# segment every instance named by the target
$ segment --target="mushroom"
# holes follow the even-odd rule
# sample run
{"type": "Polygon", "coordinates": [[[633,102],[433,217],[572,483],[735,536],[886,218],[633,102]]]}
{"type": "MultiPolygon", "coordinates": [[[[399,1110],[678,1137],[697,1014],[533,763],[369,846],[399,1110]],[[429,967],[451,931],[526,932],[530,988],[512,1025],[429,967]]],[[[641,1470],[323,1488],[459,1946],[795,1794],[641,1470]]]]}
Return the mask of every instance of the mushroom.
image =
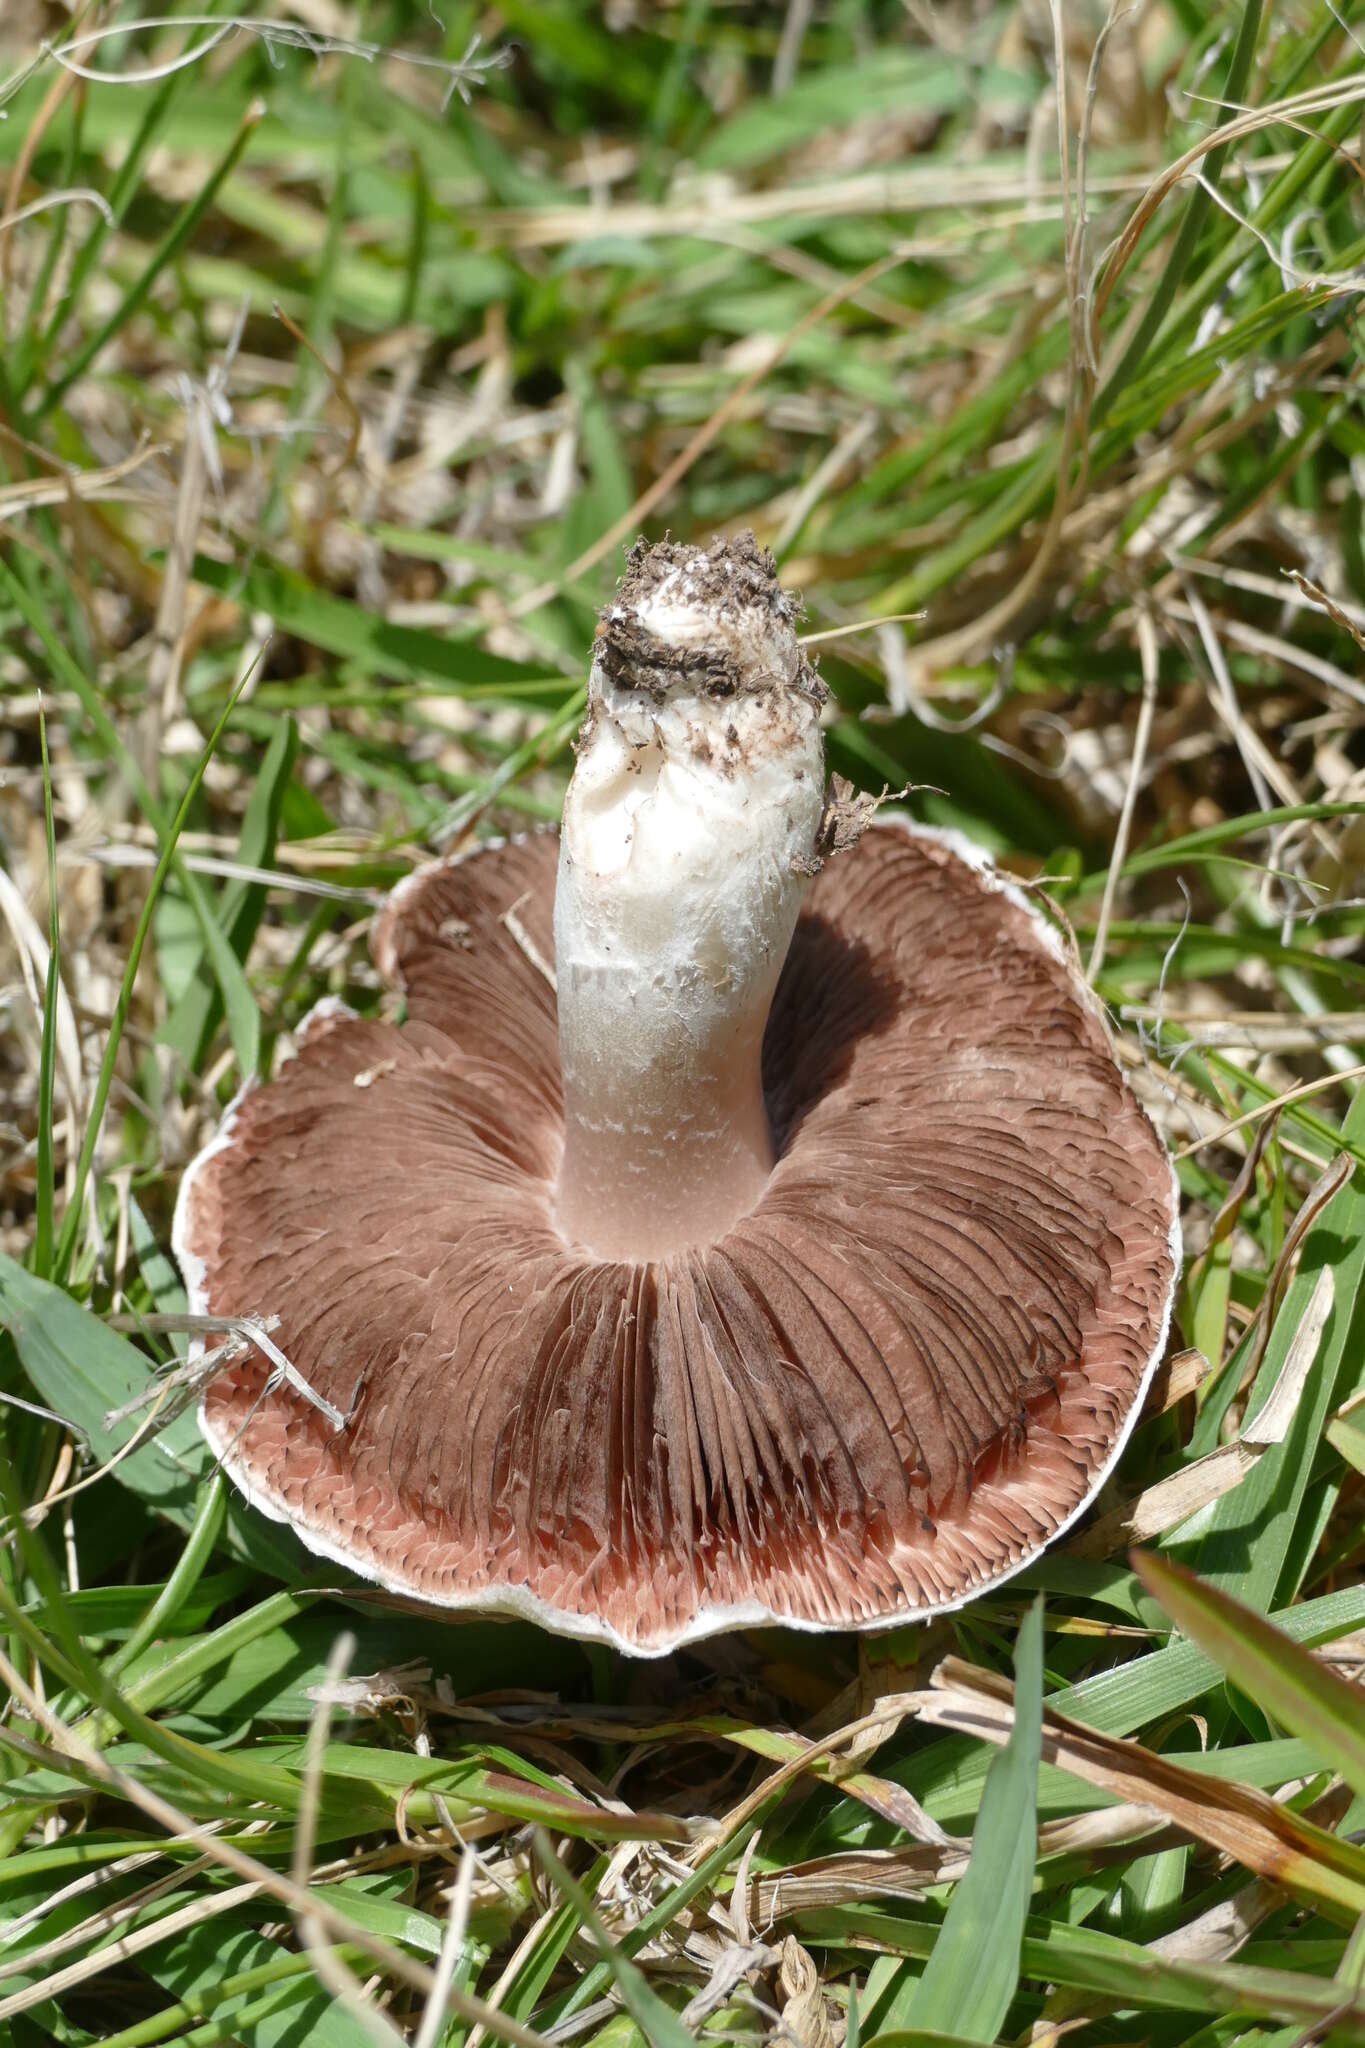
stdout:
{"type": "Polygon", "coordinates": [[[212,1378],[201,1411],[208,1440],[245,1495],[323,1555],[424,1603],[509,1612],[646,1655],[737,1625],[869,1628],[950,1610],[1020,1569],[1085,1510],[1120,1455],[1165,1342],[1179,1254],[1176,1184],[1165,1149],[1117,1068],[1101,1010],[1054,927],[966,841],[825,797],[818,680],[803,655],[771,559],[748,537],[708,548],[640,545],[602,622],[562,830],[483,846],[421,869],[397,888],[376,924],[372,954],[406,1005],[401,1025],[323,1005],[274,1082],[245,1089],[184,1179],[174,1238],[196,1313],[279,1315],[275,1341],[343,1427],[252,1353],[212,1378]]]}

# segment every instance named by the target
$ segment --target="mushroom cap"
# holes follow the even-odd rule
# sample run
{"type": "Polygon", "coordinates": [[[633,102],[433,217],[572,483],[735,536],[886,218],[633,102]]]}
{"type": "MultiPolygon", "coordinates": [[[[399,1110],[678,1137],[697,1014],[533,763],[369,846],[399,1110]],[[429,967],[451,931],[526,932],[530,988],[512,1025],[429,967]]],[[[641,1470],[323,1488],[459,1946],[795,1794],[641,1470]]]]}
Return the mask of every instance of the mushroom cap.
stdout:
{"type": "Polygon", "coordinates": [[[315,1391],[350,1416],[341,1432],[252,1353],[218,1373],[200,1411],[208,1439],[247,1496],[321,1554],[422,1602],[513,1613],[646,1655],[737,1625],[872,1628],[953,1609],[1021,1568],[1086,1509],[1121,1451],[1164,1345],[1179,1258],[1178,1194],[1167,1152],[1116,1066],[1101,1011],[1052,927],[968,845],[888,818],[813,882],[778,989],[764,1042],[764,1084],[779,1157],[758,1205],[715,1243],[644,1264],[606,1262],[564,1241],[552,1214],[562,1137],[552,930],[557,840],[548,832],[431,866],[399,886],[376,924],[372,950],[383,977],[407,996],[403,1025],[359,1018],[332,1004],[314,1012],[276,1081],[242,1092],[182,1187],[174,1238],[196,1313],[279,1315],[275,1340],[315,1391]]]}

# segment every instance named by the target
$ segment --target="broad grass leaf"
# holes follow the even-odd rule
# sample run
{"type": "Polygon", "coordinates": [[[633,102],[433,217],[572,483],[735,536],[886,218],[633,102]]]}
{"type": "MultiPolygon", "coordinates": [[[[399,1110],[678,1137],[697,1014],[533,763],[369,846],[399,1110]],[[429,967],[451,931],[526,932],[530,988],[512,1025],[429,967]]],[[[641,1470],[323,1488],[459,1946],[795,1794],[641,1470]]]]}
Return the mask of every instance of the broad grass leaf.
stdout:
{"type": "MultiPolygon", "coordinates": [[[[409,1904],[401,1897],[387,1896],[386,1891],[376,1889],[375,1878],[353,1880],[317,1886],[319,1894],[341,1909],[361,1927],[391,1942],[433,1957],[440,1954],[446,1932],[446,1925],[434,1916],[409,1904]]],[[[404,1887],[401,1875],[397,1881],[400,1892],[404,1887]]]]}
{"type": "Polygon", "coordinates": [[[968,1871],[953,1893],[934,1950],[908,2004],[905,2020],[911,2031],[952,2033],[981,2042],[995,2042],[1018,1986],[1020,1947],[1030,1903],[1036,1855],[1036,1803],[1041,1744],[1043,1606],[1040,1598],[1029,1607],[1021,1624],[1015,1653],[1014,1726],[1008,1742],[992,1763],[983,1793],[968,1871]]]}
{"type": "Polygon", "coordinates": [[[310,2048],[373,2048],[373,2036],[363,2022],[318,1982],[305,1958],[298,1958],[298,1973],[273,1987],[267,2010],[260,2010],[263,1979],[256,1973],[287,1967],[290,1952],[250,1924],[250,1915],[239,1912],[191,1930],[139,1960],[142,1970],[187,2008],[186,2020],[210,2013],[223,2038],[250,2042],[250,2048],[297,2048],[306,2041],[310,2048]],[[239,2035],[233,2025],[250,2006],[255,2014],[239,2035]]]}
{"type": "MultiPolygon", "coordinates": [[[[347,1741],[330,1743],[323,1752],[326,1776],[354,1789],[357,1800],[369,1793],[373,1807],[387,1813],[398,1798],[404,1798],[405,1811],[417,1823],[437,1824],[436,1795],[470,1816],[494,1812],[514,1821],[555,1828],[556,1832],[592,1840],[684,1842],[688,1832],[675,1816],[645,1812],[617,1812],[568,1791],[543,1773],[538,1783],[530,1774],[534,1767],[521,1760],[515,1773],[491,1767],[489,1757],[473,1752],[441,1759],[424,1760],[347,1741]]],[[[257,1743],[253,1755],[288,1771],[303,1771],[304,1758],[302,1744],[257,1743]]]]}
{"type": "MultiPolygon", "coordinates": [[[[1126,1735],[1189,1706],[1218,1681],[1218,1666],[1193,1642],[1174,1642],[1148,1655],[1084,1679],[1048,1697],[1048,1709],[1084,1721],[1089,1727],[1111,1734],[1126,1735]]],[[[1295,1642],[1318,1647],[1365,1625],[1365,1586],[1350,1586],[1283,1610],[1273,1618],[1278,1629],[1295,1642]]]]}
{"type": "MultiPolygon", "coordinates": [[[[1138,2009],[1165,2008],[1223,2019],[1234,2014],[1304,2025],[1339,2022],[1343,2032],[1332,2041],[1365,2043],[1365,1999],[1351,1999],[1340,1983],[1293,1970],[1173,1959],[1156,1949],[1104,1931],[1037,1919],[1029,1921],[1020,1952],[1024,1977],[1138,2009]]],[[[932,1927],[873,1906],[853,1905],[796,1916],[803,1940],[815,1945],[876,1947],[889,1956],[926,1956],[935,1937],[932,1927]]],[[[886,2029],[877,2038],[877,2048],[889,2048],[906,2038],[904,2028],[886,2029]]]]}
{"type": "MultiPolygon", "coordinates": [[[[554,1638],[528,1624],[462,1617],[458,1625],[408,1614],[373,1613],[368,1603],[385,1599],[366,1590],[348,1609],[346,1625],[357,1638],[355,1669],[375,1673],[426,1663],[433,1683],[445,1679],[458,1699],[505,1687],[553,1686],[571,1692],[581,1681],[584,1661],[581,1646],[566,1638],[554,1638]]],[[[222,1653],[188,1671],[174,1691],[155,1690],[157,1705],[175,1697],[206,1723],[230,1724],[266,1711],[273,1725],[307,1724],[317,1709],[314,1689],[322,1683],[339,1624],[336,1608],[302,1612],[284,1600],[273,1623],[259,1632],[224,1635],[222,1653]]]]}
{"type": "Polygon", "coordinates": [[[1316,2029],[1328,2025],[1332,2042],[1365,2044],[1365,2000],[1352,1998],[1339,1983],[1294,1970],[1173,1958],[1152,1945],[1145,1946],[1096,1930],[1032,1922],[1024,1944],[1024,1968],[1031,1977],[1090,1991],[1107,2002],[1200,2011],[1222,2018],[1237,2014],[1316,2029]]]}
{"type": "Polygon", "coordinates": [[[1321,1759],[1365,1797],[1365,1689],[1347,1682],[1254,1613],[1168,1559],[1146,1553],[1134,1553],[1134,1568],[1182,1631],[1195,1640],[1261,1707],[1314,1747],[1321,1759]]]}
{"type": "Polygon", "coordinates": [[[199,920],[183,892],[176,876],[171,875],[163,886],[155,909],[152,928],[158,977],[168,1003],[175,1005],[192,985],[194,975],[205,951],[199,920]]]}
{"type": "Polygon", "coordinates": [[[897,2029],[877,2035],[877,2048],[981,2048],[977,2038],[938,2031],[916,2029],[897,2029]]]}
{"type": "MultiPolygon", "coordinates": [[[[267,868],[273,861],[283,798],[297,751],[297,733],[293,718],[286,716],[278,725],[268,747],[246,807],[235,858],[244,867],[267,868]]],[[[204,969],[201,946],[194,945],[182,993],[157,1035],[177,1052],[188,1070],[197,1068],[218,1006],[220,991],[215,977],[204,969]]],[[[237,960],[244,966],[267,902],[265,886],[240,877],[230,880],[222,890],[216,908],[218,924],[237,960]]]]}
{"type": "Polygon", "coordinates": [[[259,1060],[260,1038],[260,1014],[244,972],[215,917],[209,899],[194,873],[176,862],[175,867],[180,883],[194,910],[223,1000],[230,1037],[240,1072],[244,1078],[255,1073],[259,1060]]]}
{"type": "MultiPolygon", "coordinates": [[[[82,1307],[62,1289],[38,1279],[0,1253],[0,1326],[9,1331],[23,1367],[44,1402],[84,1434],[97,1461],[107,1464],[136,1433],[142,1418],[129,1416],[107,1431],[104,1416],[146,1389],[152,1377],[152,1364],[135,1346],[82,1307]]],[[[192,1413],[185,1413],[115,1466],[114,1476],[182,1527],[190,1525],[197,1485],[209,1467],[209,1454],[192,1413]]]]}
{"type": "Polygon", "coordinates": [[[1266,931],[1244,926],[1234,931],[1220,931],[1207,923],[1115,918],[1110,925],[1110,937],[1123,942],[1122,953],[1113,957],[1105,968],[1106,978],[1127,987],[1156,981],[1176,939],[1180,937],[1179,950],[1169,959],[1168,980],[1174,984],[1238,973],[1248,958],[1260,959],[1277,970],[1300,969],[1352,992],[1365,988],[1365,968],[1356,961],[1280,940],[1277,930],[1266,931]]]}
{"type": "MultiPolygon", "coordinates": [[[[882,49],[872,61],[840,67],[830,66],[797,81],[778,97],[756,96],[714,130],[697,154],[699,167],[732,170],[759,163],[880,112],[902,117],[907,110],[946,115],[960,108],[970,95],[1022,104],[1034,95],[1035,84],[1023,74],[993,68],[973,77],[957,59],[917,49],[900,52],[882,49]]],[[[799,187],[791,195],[792,211],[800,213],[799,187]]]]}
{"type": "MultiPolygon", "coordinates": [[[[187,1298],[183,1280],[174,1262],[155,1234],[136,1197],[130,1193],[128,1206],[130,1237],[142,1279],[147,1288],[155,1311],[167,1315],[181,1315],[186,1312],[187,1298]]],[[[170,1338],[172,1349],[181,1355],[187,1347],[188,1337],[182,1334],[170,1338]]]]}
{"type": "MultiPolygon", "coordinates": [[[[15,2037],[10,2029],[26,2010],[52,2014],[54,1993],[78,1989],[108,1967],[110,1947],[128,1942],[131,1956],[160,1945],[158,1923],[171,1923],[177,1915],[204,1910],[205,1901],[186,1888],[165,1892],[126,1917],[112,1943],[108,1934],[93,1940],[83,1924],[90,1915],[89,1899],[63,1898],[22,1928],[16,1941],[6,1940],[0,1958],[0,2036],[9,2048],[15,2037]]],[[[115,1873],[107,1875],[101,1889],[105,1910],[116,1911],[137,1894],[136,1877],[115,1873]]],[[[30,1882],[23,1892],[7,1885],[5,1903],[9,1915],[17,1921],[20,1899],[32,1911],[42,1903],[42,1887],[30,1882]]],[[[174,1926],[167,1924],[165,1939],[174,1938],[174,1926]]]]}
{"type": "Polygon", "coordinates": [[[517,683],[542,678],[545,670],[488,653],[479,643],[389,621],[353,601],[320,590],[296,573],[258,557],[243,572],[198,555],[194,567],[195,579],[220,592],[239,594],[244,604],[267,613],[279,628],[319,648],[353,662],[361,669],[407,683],[446,683],[456,688],[498,683],[515,697],[517,683]]]}
{"type": "MultiPolygon", "coordinates": [[[[212,1459],[192,1409],[181,1414],[124,1458],[117,1455],[147,1421],[147,1408],[125,1417],[106,1430],[105,1416],[151,1388],[155,1372],[147,1356],[58,1287],[40,1280],[0,1253],[0,1328],[8,1331],[27,1374],[45,1404],[82,1432],[97,1463],[111,1466],[111,1476],[181,1528],[190,1528],[199,1485],[212,1459]]],[[[292,1532],[267,1520],[234,1497],[229,1503],[227,1531],[231,1546],[254,1565],[292,1584],[313,1565],[292,1532]]]]}
{"type": "MultiPolygon", "coordinates": [[[[149,1580],[146,1584],[105,1586],[80,1589],[67,1593],[68,1608],[84,1636],[116,1642],[134,1632],[151,1602],[165,1587],[149,1580]]],[[[178,1635],[191,1635],[209,1627],[217,1610],[251,1589],[251,1574],[241,1565],[231,1565],[201,1578],[175,1613],[173,1628],[178,1635]]],[[[25,1611],[38,1615],[38,1602],[25,1602],[25,1611]]]]}

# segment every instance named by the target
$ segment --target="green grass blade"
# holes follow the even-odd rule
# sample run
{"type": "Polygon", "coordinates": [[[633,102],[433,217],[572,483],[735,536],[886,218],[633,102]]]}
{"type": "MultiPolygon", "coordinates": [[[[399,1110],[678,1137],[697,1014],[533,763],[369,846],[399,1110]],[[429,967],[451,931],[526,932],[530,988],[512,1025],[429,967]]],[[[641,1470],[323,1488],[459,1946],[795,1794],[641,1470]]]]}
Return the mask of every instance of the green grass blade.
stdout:
{"type": "MultiPolygon", "coordinates": [[[[1238,1963],[1212,1964],[1173,1957],[1100,1929],[1032,1919],[1022,1945],[1022,1972],[1030,1979],[1093,1995],[1111,2005],[1223,2017],[1234,2015],[1290,2021],[1300,2026],[1342,2025],[1341,2042],[1365,2043],[1365,1998],[1351,1996],[1340,1983],[1289,1967],[1275,1968],[1238,1963]]],[[[830,1945],[852,1941],[912,1958],[929,1954],[936,1931],[926,1924],[867,1906],[855,1905],[800,1914],[799,1923],[808,1942],[830,1945]]],[[[891,2048],[905,2037],[903,2030],[890,2028],[878,2037],[879,2048],[891,2048]]],[[[1111,2038],[1088,2033],[1081,2039],[1111,2038]]]]}
{"type": "MultiPolygon", "coordinates": [[[[127,142],[106,196],[114,227],[122,222],[139,191],[146,158],[155,145],[165,118],[187,81],[187,73],[175,70],[155,88],[134,134],[127,142]]],[[[74,258],[70,277],[44,332],[38,359],[51,359],[71,307],[79,302],[87,281],[111,233],[110,220],[98,213],[74,258]]],[[[209,0],[203,11],[210,14],[222,12],[222,0],[209,0]]]]}
{"type": "Polygon", "coordinates": [[[884,2031],[876,2037],[878,2048],[980,2048],[980,2037],[918,2028],[897,2028],[884,2031]]]}
{"type": "MultiPolygon", "coordinates": [[[[0,1328],[7,1330],[25,1371],[43,1401],[84,1436],[98,1462],[108,1463],[137,1431],[138,1419],[130,1417],[107,1432],[103,1417],[147,1389],[152,1376],[151,1362],[136,1347],[78,1304],[63,1288],[48,1284],[0,1253],[0,1328]]],[[[190,1525],[195,1488],[209,1460],[192,1415],[178,1417],[152,1441],[120,1460],[113,1470],[118,1480],[185,1527],[190,1525]]]]}
{"type": "MultiPolygon", "coordinates": [[[[44,1402],[82,1434],[97,1462],[111,1466],[111,1476],[183,1530],[193,1527],[197,1490],[210,1469],[210,1457],[192,1411],[181,1413],[125,1456],[121,1455],[147,1419],[149,1407],[141,1407],[106,1430],[105,1415],[153,1392],[154,1370],[146,1354],[75,1301],[63,1288],[46,1284],[0,1252],[0,1330],[7,1331],[25,1371],[44,1402]]],[[[290,1531],[268,1522],[236,1501],[229,1504],[228,1536],[233,1548],[276,1578],[294,1583],[305,1569],[304,1552],[290,1531]]]]}
{"type": "Polygon", "coordinates": [[[1036,1803],[1041,1744],[1043,1660],[1043,1606],[1040,1598],[1031,1604],[1020,1627],[1015,1656],[1014,1727],[988,1772],[967,1872],[955,1889],[933,1951],[908,2005],[905,2024],[913,2032],[954,2033],[985,2044],[996,2041],[1018,1986],[1021,1942],[1030,1905],[1036,1853],[1036,1803]]]}
{"type": "MultiPolygon", "coordinates": [[[[180,859],[175,842],[217,741],[248,678],[244,677],[226,706],[182,802],[175,829],[108,714],[99,694],[58,636],[45,612],[0,558],[0,596],[8,597],[38,638],[58,680],[74,692],[108,756],[116,760],[129,782],[196,916],[222,991],[233,1046],[243,1076],[255,1073],[259,1051],[260,1017],[246,978],[221,929],[199,880],[180,859]]],[[[153,904],[161,883],[155,876],[147,903],[153,904]]]]}
{"type": "Polygon", "coordinates": [[[586,1892],[569,1874],[553,1851],[548,1836],[538,1829],[536,1839],[537,1855],[545,1872],[594,1937],[605,1964],[627,2010],[651,2048],[694,2048],[692,2037],[675,2012],[655,1994],[637,1967],[611,1942],[586,1892]]]}
{"type": "Polygon", "coordinates": [[[221,1467],[215,1466],[202,1484],[186,1544],[170,1576],[120,1648],[106,1663],[106,1676],[115,1679],[155,1638],[167,1630],[194,1592],[210,1560],[223,1525],[226,1507],[227,1483],[221,1467]]]}
{"type": "Polygon", "coordinates": [[[543,680],[546,670],[487,652],[477,638],[458,639],[450,635],[389,621],[355,601],[320,589],[296,572],[257,555],[242,571],[200,554],[194,564],[194,579],[217,592],[237,594],[254,610],[264,611],[279,629],[354,664],[357,668],[402,682],[427,684],[446,682],[456,689],[498,683],[514,696],[518,682],[543,680]]]}
{"type": "Polygon", "coordinates": [[[106,1714],[133,1742],[143,1744],[153,1757],[184,1774],[190,1784],[210,1788],[234,1800],[269,1800],[286,1812],[295,1811],[302,1797],[300,1779],[257,1760],[249,1763],[173,1733],[132,1706],[124,1693],[104,1675],[84,1644],[40,1532],[28,1528],[10,1460],[0,1450],[0,1496],[41,1603],[41,1611],[53,1634],[49,1638],[18,1606],[8,1588],[0,1582],[0,1613],[48,1668],[106,1714]]]}
{"type": "Polygon", "coordinates": [[[38,396],[30,416],[30,426],[39,423],[59,405],[115,336],[119,335],[145,303],[162,273],[175,263],[213,203],[219,189],[235,167],[265,109],[262,102],[254,102],[246,109],[230,146],[193,199],[186,204],[135,280],[103,322],[83,341],[58,377],[38,396]]]}
{"type": "MultiPolygon", "coordinates": [[[[1203,181],[1190,196],[1174,247],[1158,281],[1147,296],[1142,316],[1111,375],[1097,393],[1092,410],[1092,424],[1097,427],[1138,371],[1174,300],[1194,254],[1214,198],[1227,151],[1226,147],[1209,151],[1203,165],[1203,181]]],[[[1261,20],[1261,0],[1246,0],[1226,78],[1213,115],[1218,127],[1225,124],[1244,97],[1257,44],[1261,20]]]]}
{"type": "MultiPolygon", "coordinates": [[[[71,1196],[57,1249],[55,1272],[63,1278],[69,1270],[79,1229],[81,1205],[114,1075],[114,1069],[142,953],[160,891],[173,861],[178,841],[208,767],[245,683],[245,679],[228,701],[194,769],[177,812],[166,835],[135,930],[116,1003],[86,1125],[71,1196]]],[[[253,1026],[247,1046],[254,1069],[260,1018],[247,990],[253,1026]]],[[[209,922],[217,942],[209,941],[216,958],[226,950],[235,970],[237,965],[210,911],[209,922]]]]}
{"type": "MultiPolygon", "coordinates": [[[[629,1958],[669,1926],[694,1900],[718,1884],[723,1872],[739,1858],[761,1822],[753,1817],[722,1842],[657,1904],[631,1927],[618,1946],[618,1953],[629,1958]]],[[[608,1963],[603,1959],[592,1966],[565,1995],[561,1996],[535,2016],[541,2031],[561,2025],[585,2006],[612,1981],[608,1963]]]]}
{"type": "Polygon", "coordinates": [[[1352,1415],[1348,1417],[1339,1417],[1328,1424],[1325,1437],[1355,1471],[1365,1475],[1365,1416],[1352,1415]]]}
{"type": "MultiPolygon", "coordinates": [[[[177,2048],[210,2048],[210,2044],[248,2043],[256,2048],[373,2048],[374,2035],[317,1980],[310,1957],[286,1950],[251,1926],[247,1915],[239,1913],[203,1927],[190,1929],[173,1943],[152,1952],[142,1966],[175,2002],[150,2018],[102,2037],[103,2048],[147,2048],[174,2035],[177,2048]]],[[[339,1952],[351,1967],[364,1963],[363,1952],[342,1945],[339,1952]]]]}
{"type": "MultiPolygon", "coordinates": [[[[1125,878],[1132,879],[1193,861],[1253,834],[1273,831],[1290,824],[1365,814],[1365,803],[1346,801],[1276,807],[1262,812],[1247,813],[1132,854],[1125,861],[1122,872],[1125,878]]],[[[1108,870],[1099,870],[1073,885],[1077,893],[1103,887],[1108,870]]]]}
{"type": "Polygon", "coordinates": [[[60,990],[60,950],[59,907],[51,774],[45,711],[40,707],[39,719],[49,902],[49,950],[46,974],[39,1074],[33,1270],[46,1279],[52,1270],[54,1231],[55,1176],[54,1169],[54,1099],[58,1006],[60,990]]]}
{"type": "MultiPolygon", "coordinates": [[[[1332,1270],[1335,1296],[1313,1367],[1283,1439],[1270,1445],[1238,1486],[1215,1503],[1202,1530],[1196,1559],[1202,1576],[1260,1613],[1292,1600],[1310,1560],[1301,1549],[1302,1517],[1319,1447],[1332,1414],[1365,1380],[1361,1343],[1365,1303],[1365,1187],[1358,1171],[1308,1231],[1297,1269],[1282,1301],[1247,1407],[1253,1419],[1276,1385],[1323,1269],[1332,1270]]],[[[1358,1089],[1345,1121],[1344,1135],[1356,1148],[1365,1143],[1365,1089],[1358,1089]]]]}
{"type": "Polygon", "coordinates": [[[1135,1571],[1177,1624],[1254,1700],[1283,1725],[1312,1744],[1324,1762],[1343,1777],[1361,1797],[1365,1797],[1365,1691],[1347,1682],[1277,1631],[1261,1617],[1170,1560],[1152,1553],[1136,1552],[1132,1560],[1135,1571]]]}
{"type": "MultiPolygon", "coordinates": [[[[235,857],[242,866],[268,870],[274,860],[281,810],[297,753],[297,731],[293,717],[286,714],[272,734],[248,801],[235,857]]],[[[189,1071],[197,1067],[214,1021],[217,1002],[221,992],[216,975],[198,967],[157,1035],[177,1052],[189,1071]]],[[[221,893],[216,920],[235,958],[244,967],[266,906],[266,890],[261,884],[239,879],[230,880],[221,893]]]]}

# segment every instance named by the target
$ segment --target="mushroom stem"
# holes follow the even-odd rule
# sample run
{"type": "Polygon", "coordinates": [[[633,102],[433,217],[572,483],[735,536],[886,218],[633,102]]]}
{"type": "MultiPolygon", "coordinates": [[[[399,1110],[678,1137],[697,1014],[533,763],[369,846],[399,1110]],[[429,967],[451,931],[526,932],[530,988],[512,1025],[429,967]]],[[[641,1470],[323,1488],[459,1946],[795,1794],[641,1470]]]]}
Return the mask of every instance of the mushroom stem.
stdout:
{"type": "Polygon", "coordinates": [[[589,714],[565,808],[555,908],[556,963],[566,1136],[555,1210],[565,1236],[602,1258],[645,1261],[714,1240],[758,1201],[775,1159],[760,1073],[765,1024],[814,860],[823,807],[822,687],[802,656],[792,625],[794,605],[778,586],[770,558],[749,537],[705,550],[665,545],[636,552],[618,598],[604,616],[591,678],[589,714]]]}

